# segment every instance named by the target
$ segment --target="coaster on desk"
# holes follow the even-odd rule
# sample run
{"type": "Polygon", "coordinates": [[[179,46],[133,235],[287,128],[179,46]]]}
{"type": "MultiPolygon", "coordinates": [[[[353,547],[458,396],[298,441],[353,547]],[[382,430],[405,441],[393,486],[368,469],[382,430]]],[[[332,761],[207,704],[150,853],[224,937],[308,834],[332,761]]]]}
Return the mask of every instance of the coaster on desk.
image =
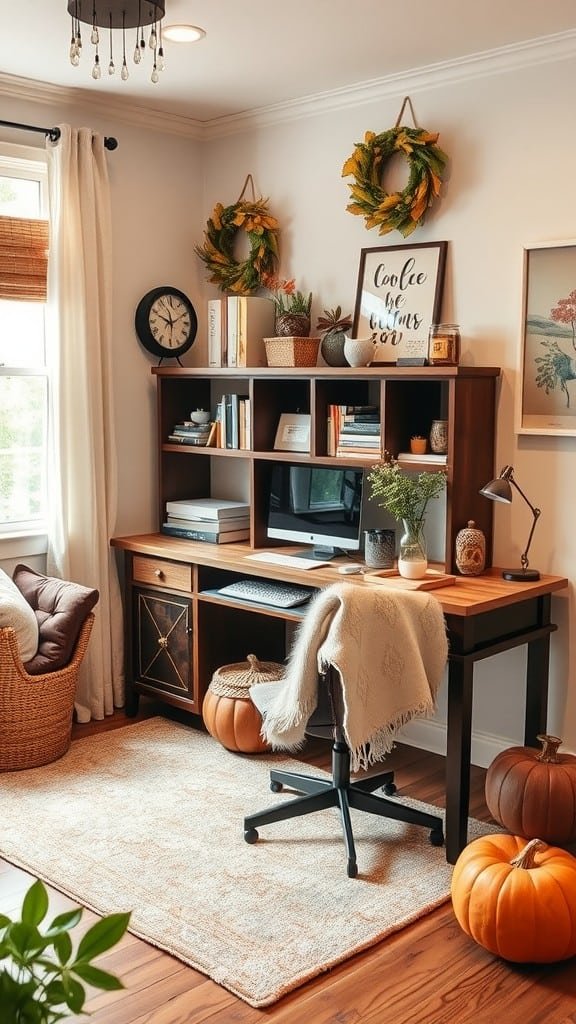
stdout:
{"type": "Polygon", "coordinates": [[[396,568],[392,569],[376,570],[365,574],[365,578],[371,583],[390,584],[404,589],[419,590],[423,591],[435,589],[453,584],[456,580],[456,576],[428,569],[426,575],[419,579],[409,579],[401,576],[396,568]]]}

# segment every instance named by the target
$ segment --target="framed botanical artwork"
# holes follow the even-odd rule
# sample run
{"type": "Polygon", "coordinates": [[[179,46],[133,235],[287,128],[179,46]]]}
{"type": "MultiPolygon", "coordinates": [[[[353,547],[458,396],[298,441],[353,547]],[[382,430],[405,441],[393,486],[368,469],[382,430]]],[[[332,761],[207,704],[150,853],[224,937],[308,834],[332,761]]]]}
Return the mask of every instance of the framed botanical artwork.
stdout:
{"type": "Polygon", "coordinates": [[[361,249],[353,328],[353,337],[371,337],[375,346],[374,364],[392,364],[408,360],[421,364],[425,363],[428,352],[429,327],[440,319],[447,241],[361,249]]]}
{"type": "Polygon", "coordinates": [[[516,406],[516,430],[521,434],[576,435],[576,240],[557,242],[541,243],[524,248],[523,287],[520,370],[516,406]]]}

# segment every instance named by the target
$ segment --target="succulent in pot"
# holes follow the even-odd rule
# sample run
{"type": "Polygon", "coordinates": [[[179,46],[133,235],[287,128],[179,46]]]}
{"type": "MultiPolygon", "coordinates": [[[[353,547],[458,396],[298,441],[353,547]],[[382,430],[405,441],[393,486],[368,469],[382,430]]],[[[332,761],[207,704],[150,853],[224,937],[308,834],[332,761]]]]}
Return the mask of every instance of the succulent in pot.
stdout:
{"type": "Polygon", "coordinates": [[[352,320],[350,316],[342,316],[342,310],[340,304],[334,309],[325,309],[322,316],[318,317],[316,328],[322,334],[321,355],[328,366],[344,366],[348,364],[344,354],[344,346],[346,339],[346,333],[352,327],[352,320]]]}

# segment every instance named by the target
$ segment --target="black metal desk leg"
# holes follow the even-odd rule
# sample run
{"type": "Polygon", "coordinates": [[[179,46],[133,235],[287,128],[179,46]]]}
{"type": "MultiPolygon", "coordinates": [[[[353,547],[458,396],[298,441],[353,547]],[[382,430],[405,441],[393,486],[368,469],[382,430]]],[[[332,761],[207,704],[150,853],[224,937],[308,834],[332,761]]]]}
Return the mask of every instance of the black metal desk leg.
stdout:
{"type": "Polygon", "coordinates": [[[449,660],[448,673],[448,708],[447,731],[446,784],[446,823],[445,827],[446,849],[446,858],[449,863],[454,863],[467,842],[470,778],[471,728],[474,661],[462,656],[455,660],[449,660]]]}
{"type": "MultiPolygon", "coordinates": [[[[538,748],[537,734],[546,732],[547,726],[549,674],[550,633],[543,638],[528,642],[527,647],[526,691],[526,700],[524,742],[526,746],[538,748]]],[[[551,598],[549,594],[539,599],[539,625],[545,626],[550,624],[551,614],[551,598]]]]}

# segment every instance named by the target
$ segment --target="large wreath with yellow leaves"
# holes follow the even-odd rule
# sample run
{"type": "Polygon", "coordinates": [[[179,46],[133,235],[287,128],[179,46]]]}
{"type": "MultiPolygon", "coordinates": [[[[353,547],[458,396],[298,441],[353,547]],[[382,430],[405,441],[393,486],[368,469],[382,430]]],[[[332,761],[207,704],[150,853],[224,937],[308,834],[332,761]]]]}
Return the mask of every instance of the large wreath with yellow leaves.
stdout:
{"type": "Polygon", "coordinates": [[[364,216],[367,229],[378,227],[380,236],[396,229],[406,238],[424,221],[426,211],[439,195],[443,172],[448,158],[437,145],[438,133],[431,133],[419,128],[399,126],[377,135],[369,131],[365,133],[364,141],[356,145],[352,154],[346,161],[342,170],[342,177],[354,176],[354,183],[349,185],[353,201],[346,207],[350,213],[364,216]],[[404,190],[391,193],[386,192],[381,184],[382,176],[388,161],[394,153],[401,153],[407,158],[409,166],[409,180],[404,190]]]}
{"type": "Polygon", "coordinates": [[[217,203],[207,223],[203,246],[196,246],[194,250],[210,271],[209,280],[219,286],[220,290],[240,294],[250,294],[261,286],[266,275],[274,272],[278,258],[278,221],[268,213],[267,200],[261,198],[251,202],[242,200],[227,207],[217,203]],[[238,261],[234,255],[234,246],[238,233],[241,229],[247,233],[250,249],[248,257],[243,261],[238,261]]]}

